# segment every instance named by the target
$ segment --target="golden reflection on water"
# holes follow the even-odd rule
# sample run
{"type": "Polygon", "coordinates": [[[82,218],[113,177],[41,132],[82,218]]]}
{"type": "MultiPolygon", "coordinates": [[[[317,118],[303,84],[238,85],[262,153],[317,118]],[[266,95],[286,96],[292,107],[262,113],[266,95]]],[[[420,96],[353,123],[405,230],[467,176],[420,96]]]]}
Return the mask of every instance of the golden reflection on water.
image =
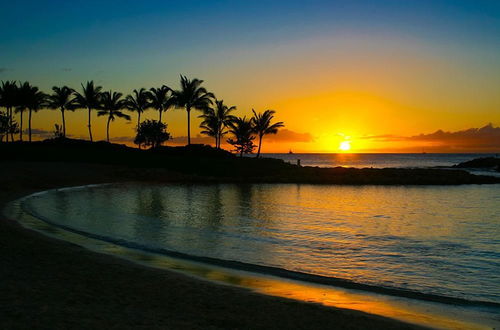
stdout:
{"type": "Polygon", "coordinates": [[[143,264],[158,268],[174,270],[187,274],[219,283],[233,285],[250,289],[256,292],[268,295],[297,300],[309,303],[314,303],[332,307],[350,309],[400,320],[405,322],[437,328],[450,329],[490,329],[490,327],[470,321],[460,319],[455,311],[451,312],[439,304],[423,302],[417,302],[407,299],[367,293],[359,291],[306,283],[269,276],[227,269],[219,267],[165,257],[114,246],[106,249],[107,253],[120,255],[130,260],[134,260],[143,264]]]}
{"type": "MultiPolygon", "coordinates": [[[[144,265],[165,269],[173,270],[219,283],[234,285],[250,289],[259,293],[341,308],[346,308],[393,318],[407,322],[434,327],[453,329],[487,329],[486,322],[457,307],[450,307],[440,304],[423,302],[407,299],[338,288],[299,282],[268,276],[263,276],[251,273],[226,269],[188,261],[176,259],[122,247],[109,243],[89,238],[59,229],[44,223],[22,212],[19,203],[11,205],[10,214],[24,225],[54,237],[75,243],[95,251],[122,257],[144,265]]],[[[249,200],[257,198],[249,189],[240,188],[241,197],[249,200]]],[[[154,200],[155,193],[141,200],[146,204],[149,198],[157,207],[164,207],[154,200]]],[[[300,185],[297,189],[297,195],[301,194],[300,185]]],[[[297,201],[305,200],[296,195],[297,201]]],[[[377,228],[377,230],[387,230],[387,228],[377,228]]],[[[292,195],[282,198],[294,198],[292,195]]],[[[308,201],[314,204],[320,201],[308,201]]],[[[279,199],[274,203],[280,204],[279,199]]],[[[260,202],[253,200],[253,203],[260,202]]]]}

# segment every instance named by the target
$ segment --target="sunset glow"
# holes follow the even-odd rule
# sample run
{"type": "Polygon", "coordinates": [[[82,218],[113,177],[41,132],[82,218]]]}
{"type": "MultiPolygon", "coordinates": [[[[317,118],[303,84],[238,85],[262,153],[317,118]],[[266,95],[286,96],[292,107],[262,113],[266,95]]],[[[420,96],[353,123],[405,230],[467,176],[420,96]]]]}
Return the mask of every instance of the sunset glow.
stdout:
{"type": "MultiPolygon", "coordinates": [[[[104,4],[101,13],[95,13],[94,0],[72,7],[50,2],[43,5],[30,1],[33,10],[21,10],[13,3],[6,3],[0,15],[5,50],[0,55],[0,80],[28,80],[48,93],[54,85],[64,84],[77,89],[87,80],[94,80],[106,90],[113,89],[128,95],[134,89],[165,85],[178,89],[179,73],[204,80],[204,87],[228,104],[238,106],[238,115],[250,117],[252,108],[258,111],[277,110],[276,119],[285,123],[286,130],[266,139],[262,152],[337,152],[341,142],[337,135],[346,131],[356,142],[353,152],[500,152],[500,57],[500,26],[498,22],[499,4],[493,1],[444,1],[439,4],[424,2],[357,1],[340,4],[335,1],[317,1],[291,4],[279,0],[269,4],[239,1],[204,4],[161,2],[119,7],[104,4]],[[489,133],[488,144],[473,134],[449,138],[437,135],[419,140],[420,135],[430,135],[440,130],[451,133],[484,127],[491,122],[493,128],[489,133]],[[79,41],[62,51],[57,46],[75,38],[79,41]],[[88,27],[99,26],[99,34],[88,27]],[[60,17],[74,18],[61,21],[60,17]]],[[[186,139],[185,112],[178,109],[170,109],[163,115],[173,139],[169,145],[183,145],[186,139]]],[[[58,111],[41,111],[32,117],[38,140],[52,135],[54,124],[60,121],[58,111]]],[[[75,138],[87,137],[86,112],[81,110],[67,114],[68,135],[75,138]]],[[[135,124],[118,120],[111,128],[112,141],[132,145],[135,124]]],[[[199,112],[194,111],[192,121],[193,142],[211,144],[211,139],[201,134],[199,112]]],[[[96,139],[105,139],[106,118],[96,117],[93,124],[96,139]]],[[[146,110],[143,119],[157,119],[157,111],[146,110]]]]}
{"type": "Polygon", "coordinates": [[[340,150],[345,151],[349,151],[351,148],[350,141],[345,141],[341,142],[341,143],[339,147],[340,150]]]}

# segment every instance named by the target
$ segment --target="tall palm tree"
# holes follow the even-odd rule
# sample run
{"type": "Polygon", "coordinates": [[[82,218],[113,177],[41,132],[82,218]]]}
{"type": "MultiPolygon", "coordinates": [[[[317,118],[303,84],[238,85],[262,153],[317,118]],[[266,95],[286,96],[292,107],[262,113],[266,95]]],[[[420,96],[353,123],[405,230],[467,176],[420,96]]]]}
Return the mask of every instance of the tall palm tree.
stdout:
{"type": "Polygon", "coordinates": [[[250,119],[247,120],[246,117],[237,117],[229,123],[229,132],[233,135],[234,139],[231,138],[226,141],[235,147],[235,151],[239,153],[241,158],[244,153],[251,153],[255,147],[253,140],[255,139],[253,128],[252,120],[250,119]]]}
{"type": "Polygon", "coordinates": [[[62,121],[63,137],[66,137],[66,129],[65,114],[65,110],[69,110],[74,111],[75,109],[75,99],[73,98],[74,90],[66,86],[60,87],[52,86],[53,94],[48,97],[48,107],[52,109],[57,109],[61,111],[62,121]]]}
{"type": "Polygon", "coordinates": [[[284,122],[277,122],[272,124],[271,122],[274,117],[275,111],[273,110],[265,110],[264,113],[256,113],[254,109],[252,109],[253,115],[252,119],[251,119],[254,131],[257,135],[259,139],[259,143],[258,150],[256,157],[260,156],[261,149],[263,136],[269,134],[276,134],[279,128],[284,127],[284,122]]]}
{"type": "Polygon", "coordinates": [[[115,120],[116,117],[120,118],[124,118],[130,121],[132,118],[128,115],[123,113],[121,110],[125,108],[125,101],[121,99],[122,93],[110,91],[102,93],[100,109],[98,112],[98,116],[103,116],[107,115],[108,117],[106,130],[107,134],[107,142],[110,142],[109,136],[109,132],[110,122],[115,120]]]}
{"type": "MultiPolygon", "coordinates": [[[[13,126],[13,109],[16,105],[17,99],[17,95],[18,87],[15,81],[2,81],[0,88],[0,106],[6,107],[6,114],[8,118],[8,125],[9,127],[13,126]]],[[[15,141],[14,140],[13,130],[9,130],[11,139],[11,141],[15,141]]],[[[8,142],[9,134],[6,134],[6,142],[8,142]]]]}
{"type": "Polygon", "coordinates": [[[24,102],[23,102],[28,109],[29,115],[28,120],[28,124],[29,142],[33,141],[32,140],[32,130],[31,126],[32,118],[32,113],[37,112],[45,106],[46,107],[47,95],[41,91],[35,86],[31,86],[28,92],[25,96],[26,98],[24,102]]]}
{"type": "Polygon", "coordinates": [[[137,127],[139,127],[141,120],[141,114],[150,107],[149,99],[149,94],[144,87],[138,90],[134,89],[132,95],[128,95],[125,100],[125,104],[128,109],[132,111],[137,112],[138,116],[137,127]]]}
{"type": "Polygon", "coordinates": [[[94,86],[94,81],[87,81],[85,87],[82,83],[82,93],[75,92],[75,102],[76,106],[80,108],[84,108],[88,109],[88,128],[90,141],[92,142],[93,140],[91,125],[91,115],[92,109],[98,109],[100,105],[101,92],[102,88],[101,86],[94,86]]]}
{"type": "Polygon", "coordinates": [[[187,113],[187,127],[188,145],[192,144],[191,143],[190,136],[190,113],[192,109],[204,110],[213,103],[212,99],[216,97],[211,93],[207,92],[206,88],[200,87],[203,81],[195,78],[191,80],[185,76],[181,75],[181,89],[173,92],[174,97],[176,106],[181,108],[185,108],[187,113]]]}
{"type": "Polygon", "coordinates": [[[237,107],[233,106],[229,107],[225,105],[223,100],[215,100],[215,107],[210,107],[204,110],[203,114],[198,117],[203,118],[203,120],[200,126],[205,130],[200,133],[215,137],[215,142],[216,148],[220,148],[222,137],[228,132],[224,129],[237,117],[231,115],[231,112],[235,111],[237,107]],[[214,135],[210,135],[210,128],[213,128],[214,135]]]}
{"type": "Polygon", "coordinates": [[[15,96],[16,100],[15,102],[16,106],[15,112],[20,114],[19,131],[20,137],[20,141],[23,141],[23,115],[24,111],[28,108],[27,101],[29,95],[32,87],[30,83],[26,81],[27,82],[21,83],[20,82],[20,86],[17,89],[16,98],[15,96]]]}
{"type": "Polygon", "coordinates": [[[168,95],[171,90],[168,86],[163,85],[162,87],[158,88],[151,88],[148,94],[148,97],[150,102],[150,106],[156,109],[159,113],[159,122],[162,122],[162,115],[164,111],[166,111],[174,105],[175,105],[173,101],[172,95],[168,95]]]}

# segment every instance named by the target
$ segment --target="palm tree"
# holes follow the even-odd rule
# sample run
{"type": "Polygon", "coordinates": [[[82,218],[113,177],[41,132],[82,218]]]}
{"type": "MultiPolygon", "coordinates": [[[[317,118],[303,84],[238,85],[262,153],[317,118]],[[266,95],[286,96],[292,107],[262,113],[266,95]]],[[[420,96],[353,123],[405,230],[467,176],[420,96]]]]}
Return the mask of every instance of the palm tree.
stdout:
{"type": "Polygon", "coordinates": [[[30,83],[26,81],[27,82],[21,83],[20,82],[20,86],[17,89],[15,100],[16,107],[15,111],[20,114],[19,130],[20,136],[20,141],[23,141],[23,114],[27,107],[28,108],[27,104],[27,100],[30,93],[32,87],[30,83]]]}
{"type": "Polygon", "coordinates": [[[98,116],[103,116],[107,115],[108,116],[106,132],[107,132],[107,142],[109,142],[109,130],[110,122],[115,120],[115,117],[121,118],[125,118],[127,120],[131,120],[130,116],[120,111],[125,108],[125,101],[121,98],[123,93],[114,92],[110,91],[102,93],[101,100],[101,104],[98,112],[98,116]]]}
{"type": "Polygon", "coordinates": [[[75,91],[73,89],[66,86],[60,87],[54,86],[52,89],[54,93],[48,97],[48,107],[52,109],[58,109],[61,111],[62,121],[62,136],[66,138],[65,110],[69,110],[74,111],[75,109],[75,99],[72,97],[75,91]]]}
{"type": "MultiPolygon", "coordinates": [[[[16,105],[18,87],[15,81],[2,81],[0,88],[0,106],[6,107],[6,114],[8,119],[8,123],[9,127],[14,125],[13,120],[13,109],[16,105]]],[[[14,141],[14,130],[9,130],[11,141],[14,141]]],[[[6,142],[8,142],[9,135],[7,132],[6,137],[6,142]]]]}
{"type": "Polygon", "coordinates": [[[150,106],[156,109],[159,113],[159,122],[162,122],[162,113],[172,107],[174,104],[172,96],[168,93],[172,90],[167,86],[163,85],[162,87],[158,88],[151,88],[148,94],[148,97],[150,102],[150,106]]]}
{"type": "Polygon", "coordinates": [[[149,94],[144,87],[138,90],[134,89],[132,95],[128,95],[125,100],[125,104],[128,109],[132,111],[137,112],[138,118],[137,127],[139,127],[141,120],[141,114],[151,106],[148,100],[149,94]]]}
{"type": "Polygon", "coordinates": [[[91,143],[93,140],[91,126],[91,115],[92,109],[98,109],[100,104],[101,92],[102,86],[94,86],[94,81],[87,81],[85,87],[82,83],[82,93],[75,92],[75,102],[76,106],[80,108],[84,108],[88,109],[88,126],[89,136],[91,143]]]}
{"type": "Polygon", "coordinates": [[[41,91],[35,86],[30,86],[30,88],[25,96],[24,104],[28,108],[29,114],[28,122],[29,142],[33,141],[32,140],[32,128],[31,130],[32,114],[33,112],[37,112],[46,105],[47,95],[41,91]]]}
{"type": "Polygon", "coordinates": [[[188,140],[188,145],[190,145],[190,113],[191,109],[205,110],[209,106],[213,103],[212,99],[216,97],[211,93],[207,92],[206,88],[200,87],[203,81],[195,78],[191,80],[181,74],[181,89],[173,92],[174,97],[176,106],[181,108],[185,108],[187,113],[187,124],[188,128],[187,132],[188,140]]]}
{"type": "Polygon", "coordinates": [[[225,105],[223,100],[215,100],[215,108],[210,107],[204,110],[204,113],[200,116],[203,120],[200,127],[204,129],[201,133],[215,138],[215,142],[216,148],[220,148],[222,137],[228,132],[224,130],[236,117],[230,114],[237,108],[234,106],[229,107],[225,105]]]}
{"type": "Polygon", "coordinates": [[[229,123],[229,132],[233,135],[235,139],[229,139],[226,141],[235,147],[235,151],[239,153],[241,158],[244,153],[252,153],[255,146],[253,142],[255,138],[251,119],[247,120],[246,117],[237,117],[229,123]]]}
{"type": "Polygon", "coordinates": [[[284,127],[284,122],[277,122],[271,125],[271,122],[274,117],[275,111],[273,110],[265,110],[264,113],[256,113],[254,109],[252,109],[253,115],[252,119],[251,119],[254,131],[257,135],[259,139],[259,143],[258,150],[256,157],[259,157],[261,149],[263,136],[269,134],[276,134],[279,128],[284,127]]]}
{"type": "Polygon", "coordinates": [[[210,137],[216,138],[215,139],[215,147],[218,148],[219,127],[220,127],[218,119],[216,116],[214,109],[210,108],[207,108],[201,116],[198,117],[203,118],[203,120],[200,125],[201,130],[202,128],[201,134],[204,134],[210,137]]]}

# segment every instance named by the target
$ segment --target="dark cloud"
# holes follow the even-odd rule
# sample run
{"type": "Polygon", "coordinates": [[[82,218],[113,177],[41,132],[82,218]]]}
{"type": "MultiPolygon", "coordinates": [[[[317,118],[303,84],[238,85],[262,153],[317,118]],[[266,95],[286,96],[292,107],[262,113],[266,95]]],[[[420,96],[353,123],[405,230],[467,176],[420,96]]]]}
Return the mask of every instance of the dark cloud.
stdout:
{"type": "MultiPolygon", "coordinates": [[[[194,144],[206,144],[211,145],[209,144],[214,144],[215,139],[211,137],[205,136],[204,136],[197,134],[199,135],[193,136],[191,138],[191,143],[194,144]]],[[[173,137],[171,140],[167,141],[167,144],[178,145],[186,145],[187,143],[187,136],[180,136],[178,137],[173,137]]]]}
{"type": "MultiPolygon", "coordinates": [[[[54,131],[43,130],[43,129],[32,128],[31,132],[33,136],[36,136],[43,139],[49,138],[53,138],[55,135],[54,136],[54,131]]],[[[28,129],[24,129],[23,132],[25,134],[29,134],[29,130],[28,129]]]]}
{"type": "Polygon", "coordinates": [[[277,134],[273,135],[268,135],[265,137],[266,141],[271,142],[312,142],[314,141],[313,136],[309,133],[300,133],[296,132],[286,129],[280,129],[277,134]]]}
{"type": "Polygon", "coordinates": [[[134,138],[135,137],[130,136],[126,136],[112,137],[111,135],[110,140],[113,142],[133,142],[134,138]]]}
{"type": "Polygon", "coordinates": [[[480,128],[473,128],[452,132],[438,130],[429,134],[421,134],[408,137],[393,135],[383,135],[362,137],[362,139],[368,139],[379,142],[397,142],[404,141],[417,143],[420,142],[427,144],[432,143],[435,148],[439,148],[451,150],[476,151],[496,151],[500,150],[500,127],[494,127],[492,123],[480,128]]]}
{"type": "Polygon", "coordinates": [[[8,71],[8,69],[4,67],[0,67],[0,73],[2,73],[8,71]]]}

